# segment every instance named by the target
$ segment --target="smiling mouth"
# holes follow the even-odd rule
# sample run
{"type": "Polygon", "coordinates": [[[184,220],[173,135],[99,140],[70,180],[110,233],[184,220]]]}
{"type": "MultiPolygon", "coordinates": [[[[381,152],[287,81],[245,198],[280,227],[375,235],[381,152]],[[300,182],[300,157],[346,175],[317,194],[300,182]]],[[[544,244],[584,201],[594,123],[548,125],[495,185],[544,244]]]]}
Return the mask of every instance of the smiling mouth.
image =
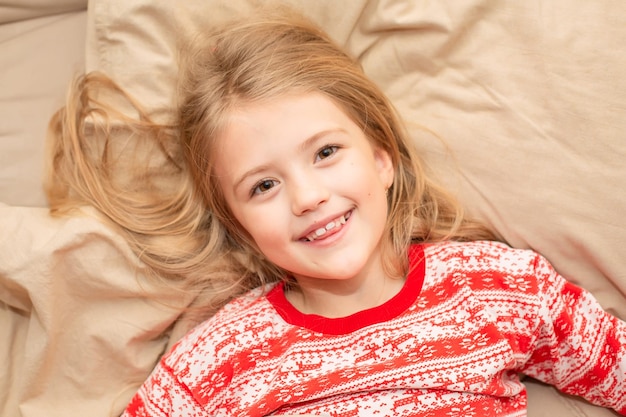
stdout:
{"type": "Polygon", "coordinates": [[[351,211],[331,221],[324,226],[317,229],[305,237],[305,241],[311,242],[324,237],[330,232],[338,229],[345,224],[351,215],[352,211],[351,211]]]}

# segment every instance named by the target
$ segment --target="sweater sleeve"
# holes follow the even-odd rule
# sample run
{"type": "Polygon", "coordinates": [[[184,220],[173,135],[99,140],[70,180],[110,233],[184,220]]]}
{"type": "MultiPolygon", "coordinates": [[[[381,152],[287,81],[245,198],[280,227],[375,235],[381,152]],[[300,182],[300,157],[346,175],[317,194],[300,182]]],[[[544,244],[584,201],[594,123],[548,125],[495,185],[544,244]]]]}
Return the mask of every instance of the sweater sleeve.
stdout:
{"type": "Polygon", "coordinates": [[[621,414],[626,415],[626,323],[604,311],[600,305],[589,292],[572,284],[559,275],[544,258],[537,256],[534,266],[539,288],[540,308],[534,348],[523,370],[526,374],[551,385],[565,393],[582,397],[594,404],[614,409],[621,414]]]}
{"type": "Polygon", "coordinates": [[[140,388],[128,405],[122,417],[156,417],[193,416],[197,415],[198,408],[191,394],[186,387],[177,380],[169,368],[164,365],[163,359],[157,366],[149,377],[140,388]]]}

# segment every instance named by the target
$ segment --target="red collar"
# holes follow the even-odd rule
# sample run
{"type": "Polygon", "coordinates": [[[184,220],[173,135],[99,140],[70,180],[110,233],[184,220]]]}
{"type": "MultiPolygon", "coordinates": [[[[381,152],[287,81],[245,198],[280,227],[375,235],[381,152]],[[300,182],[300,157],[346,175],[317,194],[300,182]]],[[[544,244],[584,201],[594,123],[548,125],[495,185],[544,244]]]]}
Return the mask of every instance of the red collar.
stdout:
{"type": "Polygon", "coordinates": [[[284,289],[284,282],[277,285],[265,296],[277,312],[287,323],[321,333],[336,335],[348,334],[365,327],[390,320],[398,316],[408,309],[415,301],[420,293],[424,281],[425,267],[424,253],[422,245],[415,244],[410,247],[408,255],[410,269],[405,283],[400,292],[382,305],[361,311],[346,317],[336,318],[329,318],[313,314],[303,314],[298,310],[286,299],[284,289]]]}

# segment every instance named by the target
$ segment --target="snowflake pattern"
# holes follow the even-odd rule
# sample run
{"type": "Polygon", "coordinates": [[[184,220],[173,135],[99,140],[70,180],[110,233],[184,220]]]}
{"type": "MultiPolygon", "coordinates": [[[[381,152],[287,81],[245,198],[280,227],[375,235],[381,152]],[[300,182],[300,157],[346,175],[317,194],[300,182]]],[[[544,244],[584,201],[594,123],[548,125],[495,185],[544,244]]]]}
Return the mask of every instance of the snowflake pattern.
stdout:
{"type": "Polygon", "coordinates": [[[400,313],[359,326],[347,333],[326,334],[290,323],[290,318],[279,315],[269,297],[261,297],[260,289],[232,302],[219,313],[183,338],[161,362],[130,403],[123,417],[154,416],[258,416],[287,414],[310,414],[342,417],[359,416],[401,417],[416,416],[446,417],[513,416],[523,415],[526,405],[525,389],[517,374],[523,372],[552,384],[570,394],[586,396],[589,400],[626,414],[626,324],[607,315],[588,293],[568,283],[542,258],[530,251],[512,249],[494,242],[426,244],[410,262],[424,259],[423,284],[410,306],[400,313]]]}

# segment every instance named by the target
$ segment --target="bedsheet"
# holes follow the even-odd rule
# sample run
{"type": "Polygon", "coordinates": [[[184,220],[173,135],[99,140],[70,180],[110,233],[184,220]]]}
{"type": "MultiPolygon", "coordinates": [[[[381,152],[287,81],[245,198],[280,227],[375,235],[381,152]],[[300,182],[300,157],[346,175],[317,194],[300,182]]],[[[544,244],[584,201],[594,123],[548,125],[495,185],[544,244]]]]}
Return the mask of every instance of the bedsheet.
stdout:
{"type": "MultiPolygon", "coordinates": [[[[512,246],[533,248],[546,256],[564,276],[592,291],[607,310],[626,320],[626,195],[626,140],[626,54],[626,3],[612,0],[573,4],[565,0],[548,2],[352,0],[348,2],[282,0],[310,16],[360,60],[366,72],[387,92],[407,124],[411,135],[433,173],[456,193],[472,214],[488,222],[512,246]]],[[[50,218],[41,185],[47,120],[61,104],[71,77],[84,70],[99,70],[111,75],[156,115],[172,104],[176,74],[176,41],[260,2],[252,0],[132,0],[50,1],[22,0],[0,4],[0,281],[0,415],[21,417],[117,415],[162,353],[183,332],[176,319],[189,300],[164,292],[144,277],[143,268],[120,237],[89,208],[70,218],[50,218]]],[[[614,414],[557,393],[553,389],[529,380],[529,416],[597,416],[614,414]]]]}

